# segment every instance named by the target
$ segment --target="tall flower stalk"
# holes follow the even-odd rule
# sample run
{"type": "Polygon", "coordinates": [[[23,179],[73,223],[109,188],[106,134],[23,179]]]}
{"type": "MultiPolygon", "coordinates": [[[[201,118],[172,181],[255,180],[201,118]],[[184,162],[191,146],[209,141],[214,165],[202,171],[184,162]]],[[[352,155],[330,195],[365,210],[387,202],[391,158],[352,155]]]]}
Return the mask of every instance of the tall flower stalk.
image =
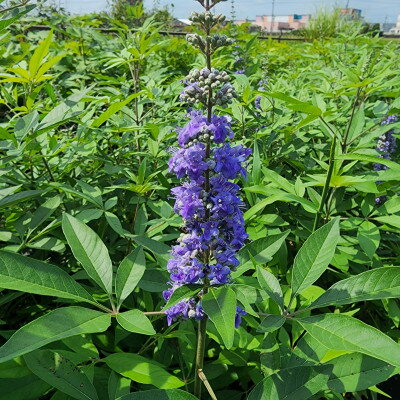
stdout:
{"type": "MultiPolygon", "coordinates": [[[[190,121],[183,127],[178,129],[178,140],[179,148],[174,149],[169,164],[170,171],[183,181],[181,185],[171,190],[175,200],[175,210],[184,220],[183,232],[172,250],[172,256],[167,267],[170,274],[170,288],[163,293],[165,300],[169,300],[176,289],[188,284],[199,285],[200,290],[196,296],[179,302],[166,310],[168,325],[180,318],[195,318],[198,322],[198,339],[195,370],[195,395],[200,398],[202,383],[200,379],[205,351],[207,317],[202,308],[202,299],[213,285],[222,285],[231,283],[230,274],[239,264],[236,254],[243,246],[248,236],[245,229],[242,209],[244,205],[238,194],[240,187],[233,182],[237,177],[246,175],[245,162],[251,151],[241,145],[233,146],[228,141],[234,137],[230,117],[215,114],[214,107],[225,108],[236,96],[234,87],[229,83],[230,79],[227,73],[212,67],[212,55],[220,47],[232,44],[233,40],[223,35],[211,34],[212,30],[226,20],[224,16],[211,13],[211,9],[222,0],[198,0],[205,10],[203,13],[193,13],[190,19],[204,30],[205,36],[191,34],[187,36],[187,40],[204,54],[207,65],[201,70],[193,69],[186,78],[186,86],[180,96],[181,101],[194,107],[188,115],[190,121]]],[[[237,306],[235,326],[239,326],[244,311],[237,306]]]]}

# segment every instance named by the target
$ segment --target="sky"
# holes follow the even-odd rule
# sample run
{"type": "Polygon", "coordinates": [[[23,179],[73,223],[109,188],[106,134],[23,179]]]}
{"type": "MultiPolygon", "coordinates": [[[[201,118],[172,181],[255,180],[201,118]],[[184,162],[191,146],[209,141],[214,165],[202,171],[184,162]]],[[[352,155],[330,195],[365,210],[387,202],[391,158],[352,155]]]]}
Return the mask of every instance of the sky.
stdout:
{"type": "MultiPolygon", "coordinates": [[[[302,14],[310,14],[314,13],[316,9],[323,7],[331,7],[335,6],[344,7],[349,3],[349,7],[362,9],[365,20],[369,22],[396,22],[397,16],[400,15],[400,0],[275,0],[275,15],[302,14]]],[[[256,15],[270,15],[272,10],[272,0],[235,0],[235,6],[237,19],[254,19],[256,15]]],[[[103,10],[107,9],[108,0],[53,0],[58,4],[64,7],[70,12],[79,14],[103,10]]],[[[201,8],[195,0],[144,0],[146,8],[152,8],[155,3],[161,6],[173,4],[174,15],[178,18],[187,18],[191,11],[201,8]]],[[[216,8],[217,12],[221,12],[230,16],[231,8],[231,1],[229,0],[220,4],[216,8]]]]}

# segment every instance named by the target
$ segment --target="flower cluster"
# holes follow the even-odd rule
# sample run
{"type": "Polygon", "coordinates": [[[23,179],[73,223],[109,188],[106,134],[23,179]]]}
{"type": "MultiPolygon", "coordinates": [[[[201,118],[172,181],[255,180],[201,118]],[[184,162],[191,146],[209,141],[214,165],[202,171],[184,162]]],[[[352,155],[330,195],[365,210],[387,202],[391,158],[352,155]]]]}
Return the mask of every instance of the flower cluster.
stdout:
{"type": "Polygon", "coordinates": [[[236,92],[233,86],[229,82],[229,77],[226,73],[213,68],[210,71],[207,67],[200,70],[196,69],[190,72],[185,82],[187,85],[182,92],[180,96],[181,101],[193,104],[199,102],[206,105],[210,102],[213,105],[225,106],[233,101],[231,100],[236,97],[236,92]],[[213,93],[213,88],[216,91],[213,93]]]}
{"type": "MultiPolygon", "coordinates": [[[[396,139],[393,135],[394,131],[390,130],[380,136],[377,142],[376,150],[379,152],[379,157],[387,160],[391,160],[391,156],[396,150],[396,139]]],[[[389,115],[381,124],[382,126],[387,125],[394,123],[398,121],[398,117],[395,115],[389,115]]],[[[388,166],[378,163],[374,164],[374,171],[379,171],[388,169],[388,166]]],[[[381,204],[386,200],[386,196],[380,196],[375,199],[377,204],[381,204]]],[[[379,181],[376,183],[380,183],[379,181]]]]}
{"type": "MultiPolygon", "coordinates": [[[[258,84],[258,90],[261,91],[265,91],[267,90],[268,82],[267,80],[260,80],[258,84]]],[[[262,111],[261,102],[262,97],[261,96],[257,96],[255,100],[255,108],[261,111],[262,111]]]]}
{"type": "Polygon", "coordinates": [[[242,54],[240,45],[235,45],[235,49],[233,53],[234,58],[235,56],[234,62],[234,66],[236,69],[235,74],[245,74],[245,71],[246,61],[243,55],[242,54]]]}
{"type": "MultiPolygon", "coordinates": [[[[230,117],[213,115],[209,119],[199,110],[189,112],[190,121],[184,127],[178,130],[178,141],[180,148],[175,150],[169,162],[169,170],[180,179],[184,179],[183,184],[171,190],[175,200],[174,210],[183,218],[185,223],[184,230],[173,249],[167,268],[170,274],[170,288],[162,293],[167,302],[175,289],[186,284],[195,284],[202,285],[206,282],[210,285],[226,284],[230,282],[230,274],[239,264],[236,254],[243,246],[248,236],[245,229],[242,209],[244,205],[238,194],[240,187],[232,181],[240,176],[246,177],[245,163],[247,158],[252,151],[240,145],[232,146],[226,141],[233,137],[230,117]]],[[[201,319],[204,315],[201,305],[201,300],[192,298],[181,302],[171,307],[166,312],[169,325],[179,317],[201,319]]],[[[244,311],[238,306],[235,325],[238,326],[244,311]]]]}

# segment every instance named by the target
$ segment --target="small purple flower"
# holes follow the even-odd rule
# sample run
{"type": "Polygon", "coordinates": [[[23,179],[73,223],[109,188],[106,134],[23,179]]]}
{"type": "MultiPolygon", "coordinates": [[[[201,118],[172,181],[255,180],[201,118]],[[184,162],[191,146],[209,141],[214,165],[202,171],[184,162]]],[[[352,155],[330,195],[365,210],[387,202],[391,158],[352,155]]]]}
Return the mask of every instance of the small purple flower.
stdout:
{"type": "Polygon", "coordinates": [[[228,116],[221,116],[213,115],[209,124],[207,120],[207,117],[203,115],[201,111],[195,110],[190,112],[190,121],[182,128],[178,130],[178,142],[181,147],[183,147],[188,143],[203,133],[207,133],[213,136],[213,141],[218,144],[223,142],[228,138],[233,138],[233,132],[231,128],[231,118],[228,116]]]}
{"type": "Polygon", "coordinates": [[[248,313],[245,311],[240,307],[238,305],[236,308],[235,325],[236,330],[240,325],[242,321],[242,315],[246,315],[248,313]]]}
{"type": "Polygon", "coordinates": [[[240,70],[236,70],[235,73],[235,74],[240,75],[241,74],[245,74],[245,70],[243,69],[238,69],[240,70]]]}
{"type": "Polygon", "coordinates": [[[244,148],[241,144],[232,148],[229,144],[225,144],[225,145],[215,150],[214,155],[216,164],[215,169],[216,173],[221,173],[225,178],[230,179],[235,179],[239,173],[244,177],[246,176],[246,171],[242,165],[245,161],[247,157],[251,154],[251,149],[244,148]]]}
{"type": "Polygon", "coordinates": [[[177,150],[169,160],[169,171],[175,173],[178,178],[183,178],[187,176],[197,182],[201,182],[204,172],[209,168],[207,163],[204,160],[206,151],[203,143],[198,143],[194,145],[194,146],[177,150]]]}
{"type": "Polygon", "coordinates": [[[204,205],[202,199],[202,194],[203,188],[195,182],[184,182],[183,185],[172,189],[171,192],[174,196],[176,200],[174,208],[175,212],[182,216],[182,218],[186,219],[190,219],[196,216],[200,218],[204,216],[205,212],[204,205]]]}
{"type": "Polygon", "coordinates": [[[229,279],[231,270],[229,267],[219,264],[215,264],[217,265],[210,265],[209,268],[210,272],[208,273],[208,277],[211,281],[211,284],[225,284],[229,283],[229,279]]]}

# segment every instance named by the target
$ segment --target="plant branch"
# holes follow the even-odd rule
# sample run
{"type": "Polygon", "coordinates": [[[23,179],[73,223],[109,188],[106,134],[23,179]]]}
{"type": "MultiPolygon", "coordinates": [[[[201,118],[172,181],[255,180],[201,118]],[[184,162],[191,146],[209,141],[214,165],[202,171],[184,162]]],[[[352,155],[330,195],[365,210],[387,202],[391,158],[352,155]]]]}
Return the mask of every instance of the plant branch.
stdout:
{"type": "Polygon", "coordinates": [[[325,183],[323,190],[320,204],[314,220],[313,227],[312,231],[314,232],[317,229],[319,220],[325,205],[326,199],[328,194],[331,178],[333,173],[334,163],[334,159],[336,147],[336,136],[334,136],[330,150],[329,164],[328,171],[325,183]]]}

